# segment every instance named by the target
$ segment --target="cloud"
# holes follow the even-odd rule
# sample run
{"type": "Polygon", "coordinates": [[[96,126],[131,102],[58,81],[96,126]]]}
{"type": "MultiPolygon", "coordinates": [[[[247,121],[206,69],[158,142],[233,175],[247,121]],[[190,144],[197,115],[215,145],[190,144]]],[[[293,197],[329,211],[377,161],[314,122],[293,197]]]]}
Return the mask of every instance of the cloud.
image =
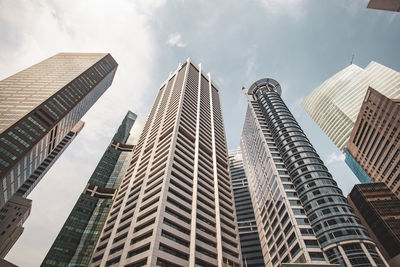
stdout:
{"type": "MultiPolygon", "coordinates": [[[[305,98],[305,96],[300,96],[302,97],[297,97],[295,101],[293,102],[288,103],[288,107],[291,112],[298,121],[300,119],[302,114],[304,114],[304,112],[301,106],[301,104],[305,98]]],[[[282,98],[284,99],[289,96],[288,95],[290,91],[289,89],[288,91],[288,87],[285,87],[283,91],[282,89],[282,98]]]]}
{"type": "Polygon", "coordinates": [[[181,41],[182,37],[180,33],[176,32],[171,34],[168,37],[167,44],[171,46],[181,47],[185,47],[186,45],[187,44],[181,41]]]}
{"type": "MultiPolygon", "coordinates": [[[[76,138],[29,196],[33,201],[32,213],[24,225],[25,231],[7,256],[8,260],[20,266],[39,266],[63,224],[76,200],[84,188],[90,176],[126,113],[128,109],[140,115],[148,113],[157,90],[153,83],[153,73],[158,55],[158,44],[155,39],[155,35],[150,26],[153,13],[165,4],[165,0],[135,1],[127,0],[114,1],[112,5],[107,0],[54,1],[34,0],[30,1],[16,0],[0,1],[0,59],[0,80],[60,52],[109,52],[115,59],[119,65],[112,85],[86,114],[83,118],[86,125],[76,138]]],[[[139,119],[137,123],[142,125],[143,121],[139,119]]],[[[137,134],[133,134],[137,139],[137,134]]]]}
{"type": "Polygon", "coordinates": [[[253,58],[248,58],[246,65],[246,69],[245,76],[247,78],[251,76],[254,72],[255,64],[255,59],[253,58]]]}
{"type": "Polygon", "coordinates": [[[306,1],[304,0],[257,0],[265,9],[265,10],[268,14],[281,16],[283,15],[288,16],[295,19],[300,19],[304,17],[306,10],[304,7],[304,5],[306,1]]]}
{"type": "Polygon", "coordinates": [[[341,0],[343,1],[338,1],[338,4],[342,6],[347,12],[354,16],[359,13],[359,12],[364,11],[368,8],[367,7],[369,0],[341,0]]]}
{"type": "Polygon", "coordinates": [[[343,162],[345,159],[345,155],[341,153],[332,153],[327,156],[326,163],[329,164],[337,162],[343,162]]]}

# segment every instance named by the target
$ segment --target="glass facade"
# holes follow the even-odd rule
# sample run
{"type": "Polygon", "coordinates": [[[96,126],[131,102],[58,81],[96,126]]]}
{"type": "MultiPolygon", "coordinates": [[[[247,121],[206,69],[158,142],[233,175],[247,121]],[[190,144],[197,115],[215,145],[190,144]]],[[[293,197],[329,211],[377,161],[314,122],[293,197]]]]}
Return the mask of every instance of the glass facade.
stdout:
{"type": "Polygon", "coordinates": [[[345,160],[346,163],[357,177],[360,181],[362,183],[372,183],[373,181],[359,164],[354,158],[348,151],[346,148],[344,148],[345,160]]]}
{"type": "Polygon", "coordinates": [[[362,104],[364,97],[369,86],[375,89],[389,98],[400,99],[400,89],[398,85],[400,82],[400,73],[387,67],[375,62],[371,62],[364,70],[354,64],[347,67],[327,80],[318,87],[303,101],[302,106],[309,115],[318,125],[322,130],[342,152],[350,136],[362,104]]]}
{"type": "Polygon", "coordinates": [[[242,266],[255,267],[265,265],[259,238],[251,197],[243,164],[241,149],[229,151],[229,160],[235,203],[236,215],[238,224],[240,244],[242,255],[242,266]]]}
{"type": "Polygon", "coordinates": [[[87,266],[90,262],[91,257],[104,224],[114,200],[115,194],[131,158],[133,153],[133,146],[128,141],[129,133],[136,119],[136,114],[129,111],[125,117],[118,130],[94,171],[84,191],[79,198],[64,225],[45,258],[41,266],[87,266]]]}
{"type": "MultiPolygon", "coordinates": [[[[30,213],[32,202],[32,200],[16,195],[14,195],[10,200],[0,211],[0,259],[4,258],[22,233],[24,229],[22,225],[26,220],[30,213]]],[[[2,266],[2,262],[0,260],[0,266],[2,266]]]]}
{"type": "Polygon", "coordinates": [[[252,193],[252,197],[257,205],[259,216],[256,215],[259,231],[261,231],[263,251],[266,264],[277,266],[282,263],[293,262],[308,262],[340,264],[342,266],[388,266],[380,260],[374,261],[367,247],[371,246],[377,254],[376,247],[350,206],[317,153],[281,98],[280,93],[281,89],[279,83],[272,79],[261,79],[253,84],[247,92],[249,106],[242,135],[242,150],[244,154],[245,167],[252,193]],[[357,265],[365,261],[364,265],[357,265]]]}
{"type": "Polygon", "coordinates": [[[367,92],[355,124],[350,136],[350,139],[345,148],[346,158],[346,162],[355,173],[362,183],[365,179],[368,175],[372,181],[385,183],[400,199],[400,106],[400,100],[396,99],[391,99],[386,97],[372,88],[369,88],[367,92]]]}
{"type": "Polygon", "coordinates": [[[360,216],[364,224],[370,232],[372,237],[374,238],[390,266],[399,266],[400,262],[400,201],[384,183],[372,183],[370,184],[365,184],[355,185],[348,197],[349,201],[360,216]]]}
{"type": "Polygon", "coordinates": [[[46,158],[50,155],[89,109],[111,84],[117,67],[115,60],[108,54],[94,54],[60,53],[10,77],[0,81],[0,173],[1,180],[0,187],[0,208],[4,205],[8,200],[30,177],[40,166],[46,158]]]}

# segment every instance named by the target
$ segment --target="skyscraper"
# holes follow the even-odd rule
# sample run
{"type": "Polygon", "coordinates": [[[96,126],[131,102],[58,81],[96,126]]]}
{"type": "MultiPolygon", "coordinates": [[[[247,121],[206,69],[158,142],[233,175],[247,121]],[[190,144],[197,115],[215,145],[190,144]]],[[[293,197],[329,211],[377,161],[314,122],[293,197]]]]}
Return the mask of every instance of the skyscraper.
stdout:
{"type": "Polygon", "coordinates": [[[95,246],[114,200],[117,190],[132,156],[134,147],[128,140],[130,131],[136,119],[137,115],[129,111],[122,122],[89,180],[87,185],[78,200],[53,244],[43,262],[41,266],[88,266],[95,246]]]}
{"type": "Polygon", "coordinates": [[[400,200],[400,149],[400,99],[390,99],[386,97],[372,88],[369,88],[364,99],[363,103],[348,142],[344,151],[346,156],[345,161],[357,176],[361,182],[384,182],[397,196],[400,200]]]}
{"type": "Polygon", "coordinates": [[[278,82],[272,79],[262,79],[255,82],[249,89],[245,90],[248,100],[248,107],[242,136],[241,145],[246,173],[254,202],[257,223],[266,264],[272,266],[278,266],[283,263],[316,263],[322,265],[330,263],[345,266],[381,266],[387,266],[375,244],[353,211],[317,153],[281,98],[281,88],[278,82]]]}
{"type": "Polygon", "coordinates": [[[375,62],[371,62],[364,70],[356,65],[350,65],[327,80],[318,87],[303,101],[302,106],[309,115],[318,125],[322,130],[342,152],[350,136],[367,90],[369,86],[373,88],[387,97],[395,99],[400,99],[400,73],[375,62]]]}
{"type": "Polygon", "coordinates": [[[233,196],[226,144],[218,90],[208,74],[204,73],[201,66],[189,59],[170,75],[160,88],[133,155],[132,160],[123,179],[92,258],[91,266],[109,266],[116,264],[123,266],[223,266],[227,264],[240,266],[240,253],[233,196]]]}
{"type": "MultiPolygon", "coordinates": [[[[25,221],[29,215],[31,210],[32,200],[16,195],[15,194],[0,211],[0,258],[4,258],[23,232],[24,228],[22,226],[25,221]]],[[[2,262],[0,261],[0,267],[2,262]]]]}
{"type": "Polygon", "coordinates": [[[253,208],[251,196],[249,189],[248,182],[243,165],[242,153],[240,149],[229,151],[229,160],[235,203],[236,213],[238,225],[240,242],[242,257],[242,266],[251,267],[265,266],[264,260],[260,243],[259,234],[253,208]]]}
{"type": "Polygon", "coordinates": [[[64,137],[52,151],[47,156],[31,175],[29,177],[20,187],[17,191],[16,195],[27,197],[28,195],[53,165],[61,155],[72,142],[83,128],[85,123],[83,121],[79,121],[64,137]]]}
{"type": "Polygon", "coordinates": [[[10,199],[39,167],[52,152],[79,120],[111,84],[116,70],[117,64],[110,54],[90,54],[60,53],[1,81],[0,82],[0,175],[1,179],[0,188],[0,207],[4,206],[6,202],[10,199]]]}
{"type": "Polygon", "coordinates": [[[383,255],[392,267],[400,266],[400,201],[387,187],[384,183],[371,183],[365,184],[355,185],[348,197],[349,202],[360,217],[363,223],[369,231],[376,242],[383,255]]]}
{"type": "Polygon", "coordinates": [[[384,10],[389,11],[391,11],[400,12],[400,1],[398,0],[370,0],[368,4],[367,8],[384,10]]]}

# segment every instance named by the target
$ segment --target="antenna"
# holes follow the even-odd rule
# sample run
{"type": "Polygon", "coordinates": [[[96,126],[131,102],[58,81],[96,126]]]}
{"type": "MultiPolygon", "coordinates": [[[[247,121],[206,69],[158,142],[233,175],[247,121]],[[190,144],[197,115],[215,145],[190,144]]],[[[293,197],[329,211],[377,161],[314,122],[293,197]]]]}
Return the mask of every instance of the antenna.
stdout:
{"type": "Polygon", "coordinates": [[[351,66],[353,63],[354,58],[354,54],[353,53],[350,64],[351,66]]]}

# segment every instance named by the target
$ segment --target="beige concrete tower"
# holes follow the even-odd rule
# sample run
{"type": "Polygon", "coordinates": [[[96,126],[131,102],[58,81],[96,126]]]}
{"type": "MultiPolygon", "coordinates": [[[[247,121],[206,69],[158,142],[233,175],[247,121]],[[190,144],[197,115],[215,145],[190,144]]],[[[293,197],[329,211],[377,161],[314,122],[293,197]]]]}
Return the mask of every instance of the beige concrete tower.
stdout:
{"type": "Polygon", "coordinates": [[[91,266],[224,266],[239,266],[240,256],[237,227],[223,122],[220,105],[218,89],[210,79],[210,75],[203,72],[200,66],[189,59],[174,72],[161,87],[139,140],[126,175],[122,182],[92,258],[91,266]]]}

